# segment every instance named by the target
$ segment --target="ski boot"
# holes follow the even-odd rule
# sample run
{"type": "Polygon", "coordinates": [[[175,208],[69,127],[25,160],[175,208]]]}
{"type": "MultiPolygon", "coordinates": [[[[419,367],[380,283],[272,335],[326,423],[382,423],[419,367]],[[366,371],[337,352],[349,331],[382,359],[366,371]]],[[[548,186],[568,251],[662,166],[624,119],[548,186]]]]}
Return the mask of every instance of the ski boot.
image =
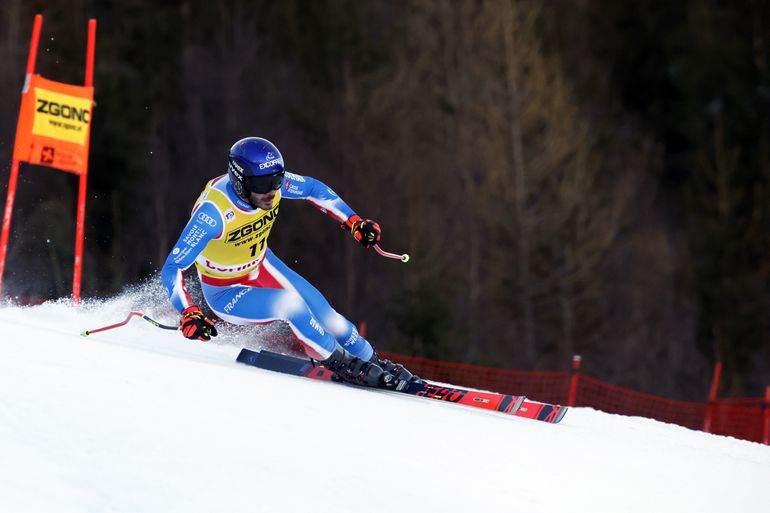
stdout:
{"type": "Polygon", "coordinates": [[[399,381],[410,383],[423,383],[424,381],[420,378],[412,373],[402,365],[380,357],[375,350],[369,361],[376,364],[386,372],[390,373],[399,381]]]}
{"type": "Polygon", "coordinates": [[[342,347],[338,345],[328,359],[319,361],[323,366],[335,373],[336,377],[345,382],[374,388],[393,389],[397,387],[399,380],[391,373],[386,371],[375,362],[363,360],[354,356],[342,347]]]}

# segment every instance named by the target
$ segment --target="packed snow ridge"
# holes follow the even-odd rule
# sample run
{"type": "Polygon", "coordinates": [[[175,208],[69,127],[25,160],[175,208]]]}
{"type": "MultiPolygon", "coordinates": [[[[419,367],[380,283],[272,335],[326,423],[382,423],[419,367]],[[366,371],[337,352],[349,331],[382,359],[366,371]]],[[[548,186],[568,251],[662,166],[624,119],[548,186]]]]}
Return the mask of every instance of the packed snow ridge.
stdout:
{"type": "MultiPolygon", "coordinates": [[[[213,343],[194,342],[136,319],[122,327],[81,338],[80,332],[122,321],[130,311],[166,303],[145,287],[112,299],[76,305],[58,301],[24,309],[10,304],[0,307],[4,335],[0,347],[0,511],[17,513],[144,512],[438,512],[717,512],[766,513],[770,510],[770,447],[635,417],[618,416],[581,408],[571,409],[561,424],[553,425],[491,412],[273,373],[234,362],[241,347],[276,349],[286,335],[280,328],[228,329],[213,343]]],[[[145,312],[168,324],[177,323],[176,313],[165,308],[145,312]]]]}

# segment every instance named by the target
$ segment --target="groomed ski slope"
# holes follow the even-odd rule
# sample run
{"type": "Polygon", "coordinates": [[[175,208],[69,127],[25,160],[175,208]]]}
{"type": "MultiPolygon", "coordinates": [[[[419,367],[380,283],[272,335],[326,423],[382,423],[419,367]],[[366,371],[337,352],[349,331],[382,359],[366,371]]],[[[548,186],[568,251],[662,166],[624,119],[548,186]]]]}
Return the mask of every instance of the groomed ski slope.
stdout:
{"type": "MultiPolygon", "coordinates": [[[[12,513],[330,512],[714,512],[769,513],[770,447],[729,438],[710,435],[646,419],[611,415],[588,409],[572,409],[558,426],[440,403],[275,374],[234,363],[241,344],[253,345],[262,334],[227,333],[216,343],[193,342],[136,318],[124,327],[83,338],[79,332],[120,321],[148,297],[130,293],[120,298],[75,307],[63,302],[27,308],[0,306],[0,511],[12,513]]],[[[154,312],[162,322],[173,323],[171,311],[154,312]]]]}

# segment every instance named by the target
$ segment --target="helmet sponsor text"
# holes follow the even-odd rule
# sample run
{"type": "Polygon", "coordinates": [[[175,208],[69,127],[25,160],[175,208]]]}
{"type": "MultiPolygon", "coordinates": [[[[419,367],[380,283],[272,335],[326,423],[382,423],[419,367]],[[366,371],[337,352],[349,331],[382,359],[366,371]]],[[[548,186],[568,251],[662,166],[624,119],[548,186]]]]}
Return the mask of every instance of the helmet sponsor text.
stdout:
{"type": "Polygon", "coordinates": [[[260,170],[269,168],[278,165],[282,165],[282,160],[280,159],[276,159],[261,163],[259,164],[259,168],[260,170]]]}

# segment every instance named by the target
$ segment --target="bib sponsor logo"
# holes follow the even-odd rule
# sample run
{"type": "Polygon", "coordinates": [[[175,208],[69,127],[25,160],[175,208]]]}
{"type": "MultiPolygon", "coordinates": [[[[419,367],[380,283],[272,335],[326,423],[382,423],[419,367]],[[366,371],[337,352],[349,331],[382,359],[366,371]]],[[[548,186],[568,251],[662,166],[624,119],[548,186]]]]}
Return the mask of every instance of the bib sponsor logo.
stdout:
{"type": "Polygon", "coordinates": [[[215,219],[205,213],[200,213],[197,215],[197,219],[211,227],[215,227],[217,223],[215,219]]]}
{"type": "Polygon", "coordinates": [[[236,243],[271,224],[277,216],[279,206],[277,203],[273,208],[257,219],[241,226],[227,233],[226,239],[226,243],[236,243]]]}
{"type": "Polygon", "coordinates": [[[228,209],[224,212],[224,216],[225,218],[227,223],[231,222],[235,217],[235,213],[232,209],[228,209]]]}
{"type": "Polygon", "coordinates": [[[235,265],[228,265],[216,263],[206,258],[202,258],[202,263],[205,268],[218,273],[225,274],[231,274],[240,273],[258,266],[262,259],[260,255],[260,258],[243,264],[235,265]]]}

